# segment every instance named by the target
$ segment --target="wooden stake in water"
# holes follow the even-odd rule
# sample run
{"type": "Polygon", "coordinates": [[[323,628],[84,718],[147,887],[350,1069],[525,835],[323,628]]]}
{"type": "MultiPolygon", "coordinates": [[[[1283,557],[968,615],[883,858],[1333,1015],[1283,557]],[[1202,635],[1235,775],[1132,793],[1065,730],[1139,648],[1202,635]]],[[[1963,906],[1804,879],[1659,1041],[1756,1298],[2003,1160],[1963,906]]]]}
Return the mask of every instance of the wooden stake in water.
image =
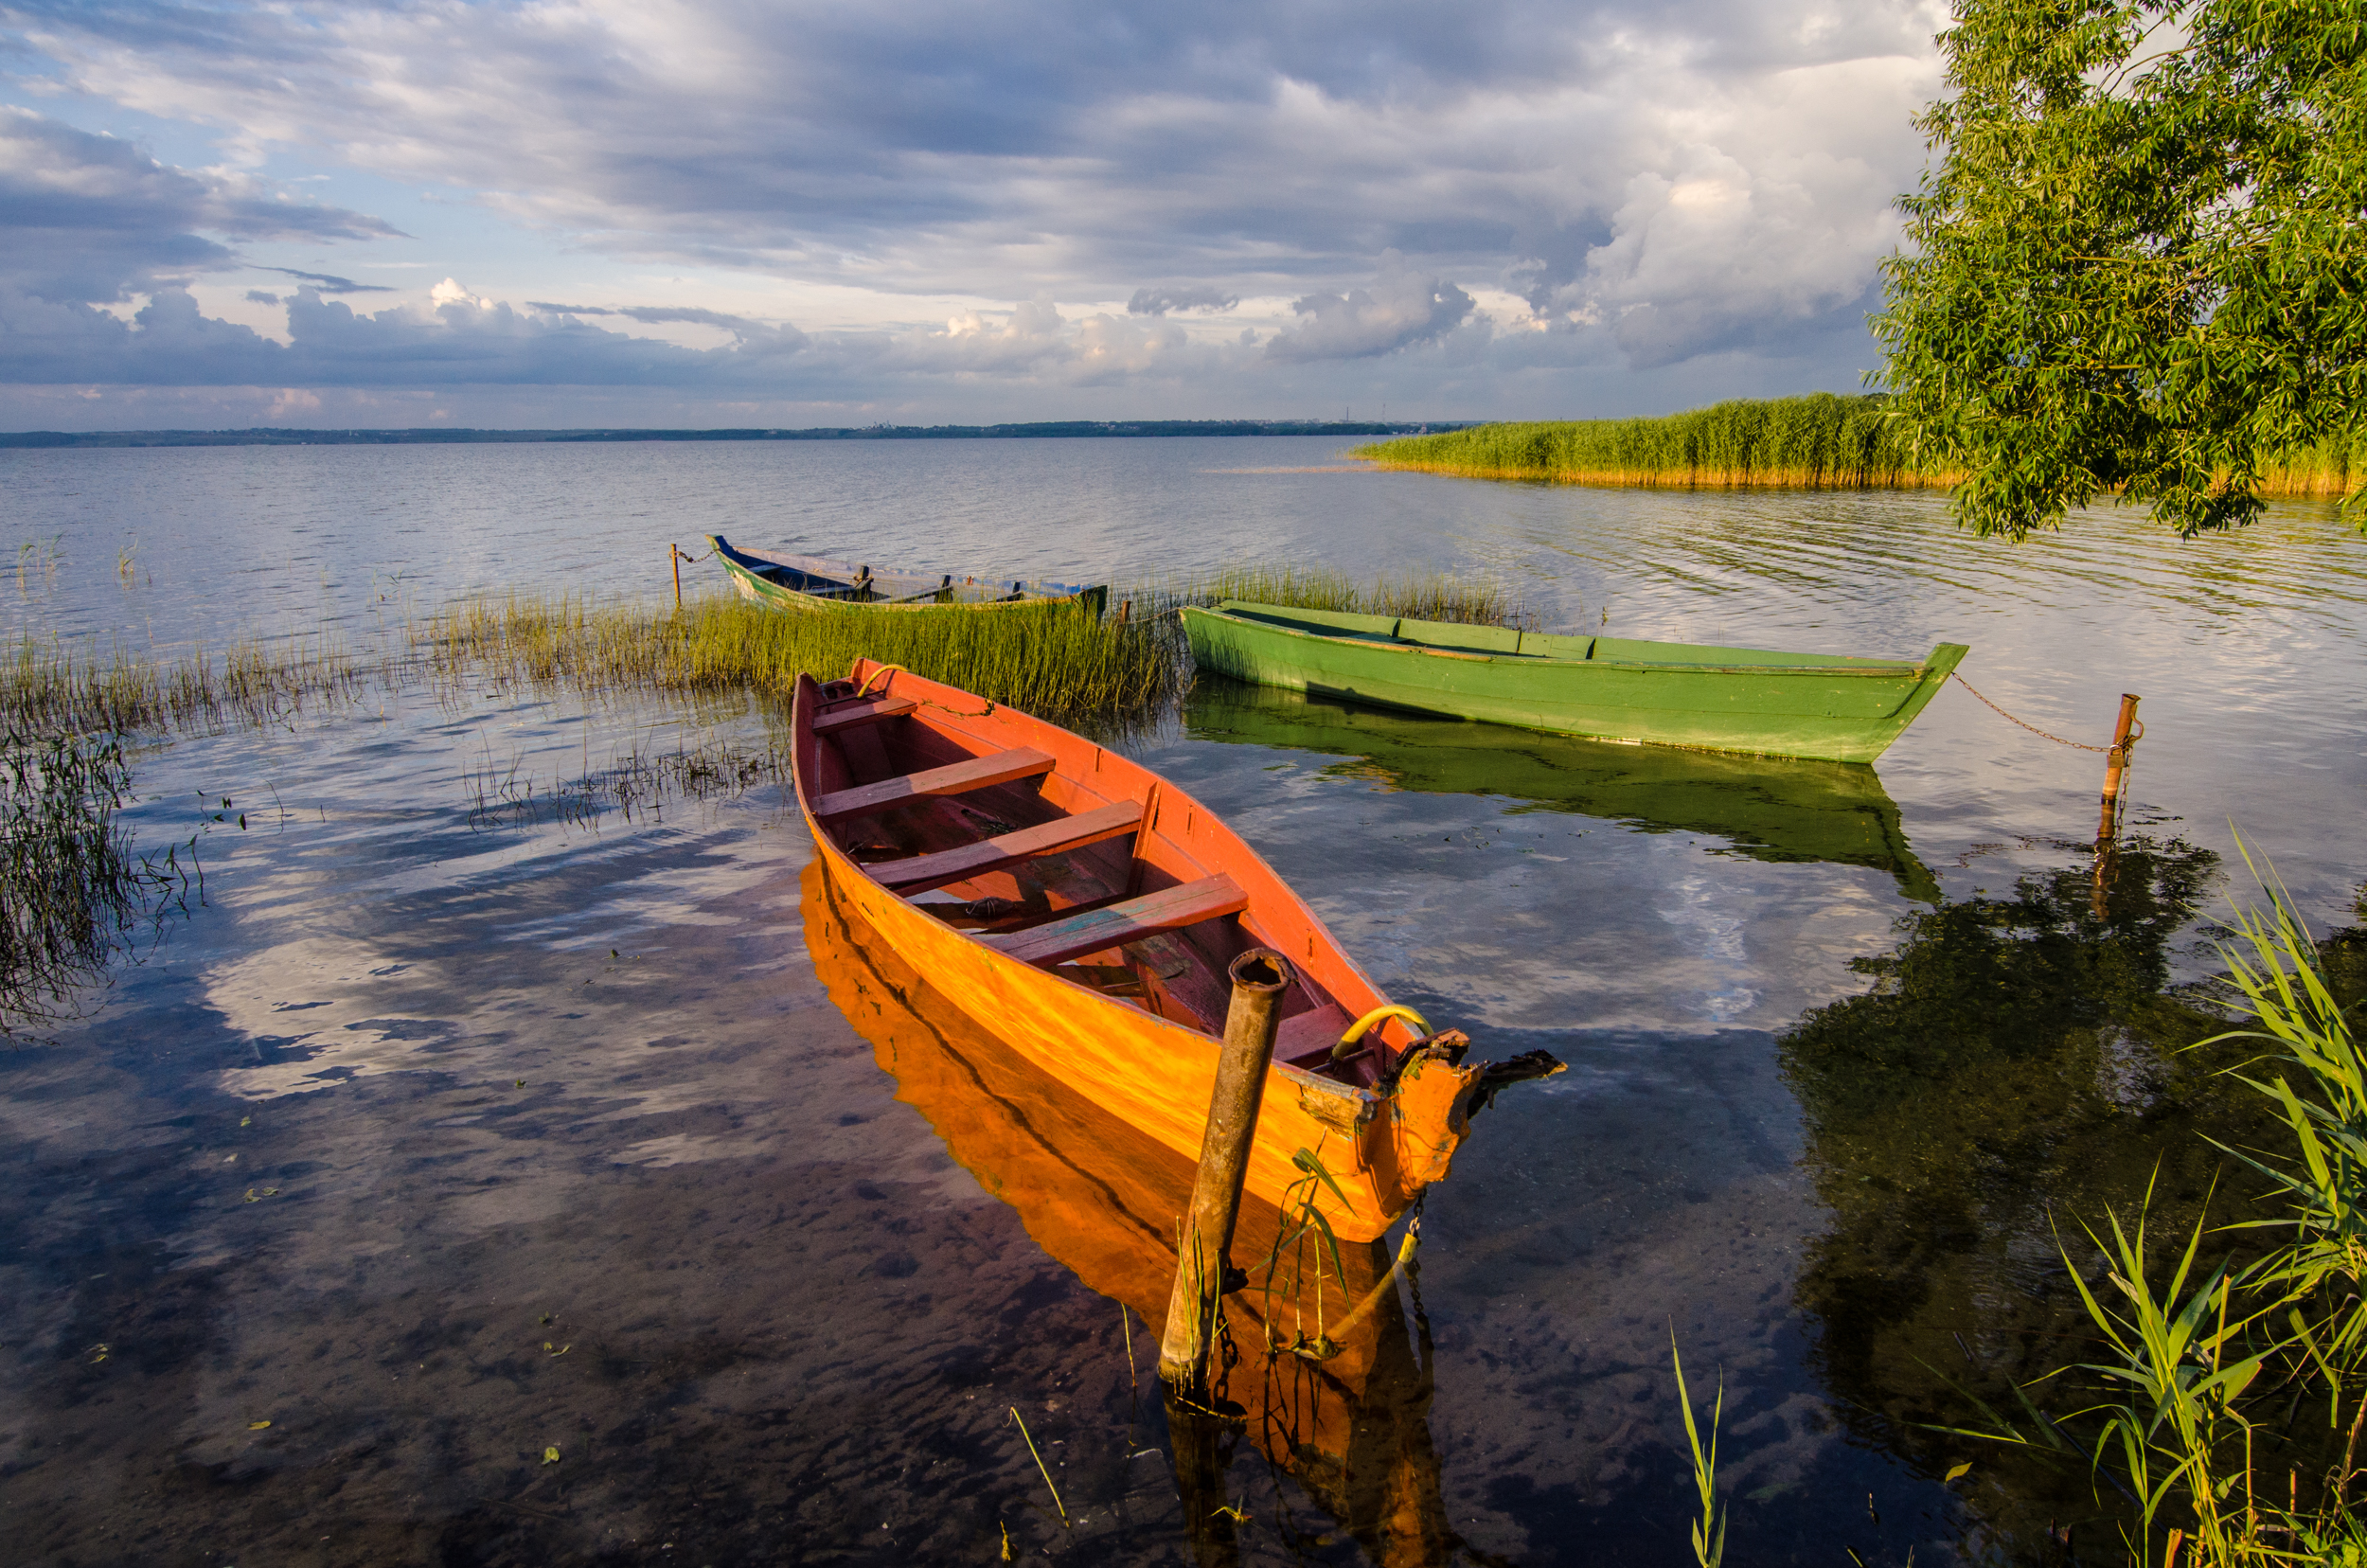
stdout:
{"type": "Polygon", "coordinates": [[[2108,753],[2107,774],[2102,797],[2100,825],[2097,838],[2099,846],[2108,845],[2117,834],[2123,800],[2127,792],[2129,754],[2135,740],[2143,736],[2143,727],[2135,722],[2140,697],[2125,693],[2122,697],[2111,745],[2108,753]]]}
{"type": "Polygon", "coordinates": [[[1179,1243],[1179,1261],[1162,1342],[1160,1374],[1169,1387],[1197,1394],[1204,1387],[1207,1359],[1257,1117],[1279,1022],[1279,1000],[1293,977],[1289,962],[1273,950],[1258,948],[1241,953],[1229,967],[1233,989],[1191,1204],[1179,1243]]]}
{"type": "Polygon", "coordinates": [[[669,563],[672,571],[674,594],[676,601],[677,615],[681,613],[683,607],[680,576],[680,563],[686,558],[677,544],[668,543],[669,563]]]}

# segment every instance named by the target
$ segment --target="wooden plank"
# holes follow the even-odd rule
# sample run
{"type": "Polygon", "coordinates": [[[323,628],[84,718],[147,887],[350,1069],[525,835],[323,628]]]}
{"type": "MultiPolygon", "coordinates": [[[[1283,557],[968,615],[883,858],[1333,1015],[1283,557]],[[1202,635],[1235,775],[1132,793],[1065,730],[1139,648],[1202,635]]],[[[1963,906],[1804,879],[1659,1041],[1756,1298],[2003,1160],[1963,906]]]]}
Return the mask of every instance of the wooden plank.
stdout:
{"type": "Polygon", "coordinates": [[[871,875],[885,888],[906,894],[926,891],[1041,856],[1079,848],[1132,832],[1144,814],[1141,802],[1127,801],[943,851],[870,866],[871,875]]]}
{"type": "Polygon", "coordinates": [[[1022,962],[1042,966],[1134,941],[1153,933],[1187,926],[1244,910],[1247,896],[1231,876],[1222,874],[1124,901],[1009,935],[980,938],[989,947],[1022,962]]]}
{"type": "Polygon", "coordinates": [[[822,736],[860,727],[913,712],[917,704],[907,698],[886,698],[819,717],[812,723],[812,733],[822,736]]]}
{"type": "Polygon", "coordinates": [[[1020,748],[834,793],[815,801],[812,814],[819,823],[827,825],[884,811],[924,797],[958,794],[1011,781],[1049,774],[1056,764],[1050,756],[1032,748],[1020,748]]]}

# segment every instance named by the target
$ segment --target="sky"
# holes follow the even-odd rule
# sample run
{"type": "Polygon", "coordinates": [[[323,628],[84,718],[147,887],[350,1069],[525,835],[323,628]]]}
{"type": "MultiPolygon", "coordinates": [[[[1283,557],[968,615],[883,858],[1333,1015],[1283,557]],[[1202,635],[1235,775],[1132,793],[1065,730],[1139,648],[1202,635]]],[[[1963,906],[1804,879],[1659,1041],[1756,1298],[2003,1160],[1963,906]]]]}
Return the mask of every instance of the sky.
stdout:
{"type": "Polygon", "coordinates": [[[562,0],[559,3],[0,0],[0,428],[793,426],[1147,419],[1563,419],[1660,414],[1732,397],[1860,390],[1880,357],[1865,325],[1926,153],[1910,118],[1940,91],[1942,5],[1916,0],[1368,0],[1128,1],[562,0]]]}

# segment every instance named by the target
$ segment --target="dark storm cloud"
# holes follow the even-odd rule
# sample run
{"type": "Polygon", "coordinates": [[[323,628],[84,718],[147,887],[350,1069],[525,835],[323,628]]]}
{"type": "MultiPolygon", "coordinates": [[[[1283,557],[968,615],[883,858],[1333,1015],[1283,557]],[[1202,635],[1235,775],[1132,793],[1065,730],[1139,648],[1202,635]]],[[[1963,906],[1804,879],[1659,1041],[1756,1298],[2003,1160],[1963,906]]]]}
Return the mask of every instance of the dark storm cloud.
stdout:
{"type": "Polygon", "coordinates": [[[112,303],[169,282],[240,265],[235,252],[212,235],[237,240],[354,240],[394,235],[392,227],[362,214],[285,200],[249,180],[167,167],[126,142],[80,131],[22,108],[0,106],[0,277],[26,294],[60,303],[112,303]]]}

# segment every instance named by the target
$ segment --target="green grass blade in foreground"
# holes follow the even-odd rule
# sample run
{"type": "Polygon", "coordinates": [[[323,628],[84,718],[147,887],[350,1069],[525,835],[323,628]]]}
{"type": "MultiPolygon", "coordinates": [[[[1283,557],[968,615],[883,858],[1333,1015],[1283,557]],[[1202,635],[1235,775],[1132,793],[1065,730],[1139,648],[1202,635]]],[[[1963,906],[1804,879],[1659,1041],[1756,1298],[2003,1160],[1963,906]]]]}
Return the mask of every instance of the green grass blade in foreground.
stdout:
{"type": "Polygon", "coordinates": [[[1690,1453],[1692,1470],[1701,1508],[1700,1519],[1692,1526],[1691,1542],[1699,1568],[1720,1568],[1729,1512],[1718,1509],[1716,1498],[1716,1475],[1719,1429],[1722,1419],[1723,1381],[1721,1374],[1711,1418],[1709,1442],[1705,1452],[1682,1369],[1682,1359],[1672,1329],[1672,1360],[1690,1453]]]}

